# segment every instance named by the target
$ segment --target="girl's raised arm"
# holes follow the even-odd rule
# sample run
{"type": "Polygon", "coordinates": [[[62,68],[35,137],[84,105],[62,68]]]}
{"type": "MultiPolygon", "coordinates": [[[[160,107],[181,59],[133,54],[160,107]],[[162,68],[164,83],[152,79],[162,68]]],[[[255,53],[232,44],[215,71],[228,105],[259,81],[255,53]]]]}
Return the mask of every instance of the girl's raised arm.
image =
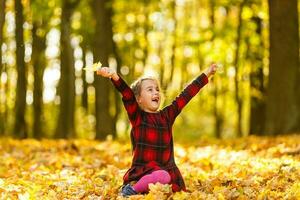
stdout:
{"type": "Polygon", "coordinates": [[[133,92],[131,89],[123,79],[113,70],[107,67],[102,67],[97,71],[97,75],[101,75],[101,76],[110,78],[113,84],[116,88],[121,94],[123,103],[128,115],[130,122],[131,122],[133,126],[136,122],[137,117],[140,110],[137,102],[133,92]]]}
{"type": "Polygon", "coordinates": [[[208,78],[203,72],[202,74],[189,84],[175,99],[171,104],[163,109],[164,113],[165,111],[171,123],[172,124],[173,124],[176,118],[188,102],[199,92],[202,87],[208,83],[208,78]]]}
{"type": "Polygon", "coordinates": [[[171,104],[163,109],[163,110],[167,115],[172,125],[179,114],[181,111],[187,104],[200,90],[200,89],[208,83],[208,79],[211,75],[215,74],[217,67],[214,63],[199,76],[195,79],[188,85],[185,88],[175,99],[171,104]]]}

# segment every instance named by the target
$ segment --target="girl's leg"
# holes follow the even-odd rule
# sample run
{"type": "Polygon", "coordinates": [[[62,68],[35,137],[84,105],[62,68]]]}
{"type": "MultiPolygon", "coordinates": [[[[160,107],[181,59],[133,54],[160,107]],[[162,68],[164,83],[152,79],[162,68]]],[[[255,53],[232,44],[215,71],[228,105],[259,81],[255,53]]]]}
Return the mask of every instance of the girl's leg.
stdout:
{"type": "Polygon", "coordinates": [[[164,170],[158,170],[156,171],[155,171],[150,174],[143,176],[133,187],[134,190],[139,193],[147,192],[149,190],[148,187],[149,184],[152,183],[154,184],[158,182],[162,184],[166,184],[170,183],[171,179],[171,178],[168,172],[164,170]]]}

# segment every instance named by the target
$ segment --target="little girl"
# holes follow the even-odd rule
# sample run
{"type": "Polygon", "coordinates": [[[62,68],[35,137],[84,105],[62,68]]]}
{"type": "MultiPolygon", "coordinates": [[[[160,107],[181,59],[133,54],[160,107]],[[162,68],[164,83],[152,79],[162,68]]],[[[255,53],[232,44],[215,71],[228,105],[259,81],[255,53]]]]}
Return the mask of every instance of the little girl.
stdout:
{"type": "Polygon", "coordinates": [[[176,118],[184,107],[199,91],[202,87],[208,83],[208,78],[216,72],[217,67],[214,63],[199,76],[185,88],[182,92],[172,103],[161,110],[158,110],[160,105],[161,97],[159,85],[158,81],[153,78],[140,78],[130,88],[122,78],[113,70],[107,67],[102,67],[96,73],[104,77],[109,77],[116,88],[122,95],[122,100],[130,121],[132,128],[130,136],[133,148],[133,155],[132,166],[125,174],[123,178],[124,181],[121,192],[122,196],[128,196],[148,192],[148,185],[151,183],[171,184],[174,192],[182,190],[186,190],[184,181],[178,168],[175,163],[172,133],[172,126],[176,118]]]}

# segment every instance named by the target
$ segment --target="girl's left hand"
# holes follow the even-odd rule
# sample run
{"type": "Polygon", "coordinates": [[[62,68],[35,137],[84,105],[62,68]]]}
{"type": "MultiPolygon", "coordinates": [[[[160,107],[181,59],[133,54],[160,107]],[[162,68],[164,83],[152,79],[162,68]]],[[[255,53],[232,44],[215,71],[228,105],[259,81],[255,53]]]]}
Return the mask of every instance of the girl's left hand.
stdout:
{"type": "Polygon", "coordinates": [[[216,72],[218,68],[217,64],[213,63],[209,68],[209,73],[210,75],[214,75],[216,72]]]}
{"type": "Polygon", "coordinates": [[[216,73],[218,66],[217,68],[217,64],[214,63],[210,65],[204,72],[208,78],[216,73]]]}

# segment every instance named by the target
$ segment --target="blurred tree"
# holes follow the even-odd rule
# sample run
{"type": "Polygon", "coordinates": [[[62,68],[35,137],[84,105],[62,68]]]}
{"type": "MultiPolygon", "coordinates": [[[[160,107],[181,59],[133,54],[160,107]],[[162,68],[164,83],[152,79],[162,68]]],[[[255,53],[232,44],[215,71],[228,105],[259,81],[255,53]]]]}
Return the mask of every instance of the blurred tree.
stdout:
{"type": "Polygon", "coordinates": [[[178,25],[176,17],[176,13],[177,11],[176,7],[176,3],[175,1],[171,1],[171,7],[172,19],[174,23],[174,28],[172,36],[173,37],[173,41],[171,49],[172,49],[171,54],[171,70],[170,75],[167,81],[165,82],[168,82],[170,84],[173,80],[174,75],[175,71],[176,56],[176,52],[175,54],[178,45],[177,42],[178,39],[177,30],[178,25]]]}
{"type": "Polygon", "coordinates": [[[248,56],[247,56],[251,63],[250,82],[250,115],[249,134],[262,135],[264,130],[265,118],[265,90],[264,81],[265,79],[263,71],[263,65],[264,51],[265,47],[264,47],[262,31],[263,20],[258,16],[254,16],[251,20],[255,25],[255,31],[256,35],[250,35],[247,39],[248,52],[248,56]],[[257,42],[251,42],[252,40],[257,42]]]}
{"type": "MultiPolygon", "coordinates": [[[[214,87],[213,94],[214,92],[214,108],[213,108],[215,124],[214,125],[214,134],[216,138],[221,138],[222,135],[221,134],[222,129],[223,119],[221,112],[218,108],[219,95],[218,86],[217,77],[213,77],[215,78],[211,81],[215,82],[214,87]]],[[[215,0],[211,0],[209,4],[210,14],[210,18],[212,33],[211,41],[213,45],[212,49],[215,49],[214,44],[214,40],[216,36],[215,23],[215,10],[216,4],[215,0]]]]}
{"type": "Polygon", "coordinates": [[[38,0],[31,0],[32,28],[32,61],[34,81],[33,100],[33,109],[34,114],[33,129],[33,136],[36,138],[40,138],[44,136],[43,124],[44,124],[42,120],[43,116],[43,87],[44,89],[43,78],[44,72],[46,65],[45,51],[46,49],[46,36],[49,29],[47,25],[53,13],[53,8],[48,7],[51,4],[45,4],[44,1],[38,0]]]}
{"type": "MultiPolygon", "coordinates": [[[[1,76],[3,67],[2,54],[2,47],[1,49],[3,42],[3,33],[4,33],[3,29],[5,21],[5,6],[6,0],[0,0],[0,82],[1,80],[1,76]]],[[[0,135],[4,133],[5,131],[4,120],[4,116],[3,111],[1,105],[0,106],[0,135]]],[[[0,100],[1,103],[2,99],[3,98],[5,97],[1,95],[0,100]]],[[[0,85],[1,86],[1,82],[0,85]]],[[[1,87],[0,88],[1,91],[1,87]]]]}
{"type": "Polygon", "coordinates": [[[144,33],[143,31],[144,35],[144,38],[143,53],[144,51],[143,56],[143,66],[146,66],[147,62],[148,54],[149,52],[148,47],[149,49],[148,42],[148,35],[150,27],[149,22],[149,0],[143,0],[144,18],[145,18],[144,25],[144,33]]]}
{"type": "MultiPolygon", "coordinates": [[[[113,122],[115,125],[115,131],[116,129],[116,125],[120,115],[121,105],[120,96],[119,91],[115,90],[114,91],[115,108],[114,119],[113,117],[113,122]]],[[[116,60],[116,72],[119,74],[121,74],[120,70],[120,66],[122,66],[122,59],[119,52],[118,48],[117,43],[113,40],[112,48],[113,54],[116,60]]],[[[114,137],[116,137],[116,130],[113,134],[114,137]]]]}
{"type": "MultiPolygon", "coordinates": [[[[112,28],[112,0],[94,0],[92,4],[93,11],[96,21],[93,51],[94,57],[94,61],[100,61],[105,66],[109,66],[109,58],[113,53],[113,43],[112,39],[113,35],[112,28]]],[[[112,93],[110,92],[111,84],[108,80],[95,74],[94,79],[95,88],[96,96],[95,106],[96,110],[96,139],[105,139],[109,135],[115,135],[115,125],[113,119],[114,119],[110,110],[110,98],[112,93]]]]}
{"type": "MultiPolygon", "coordinates": [[[[87,112],[88,110],[88,84],[86,80],[86,70],[82,70],[81,79],[82,77],[83,86],[82,84],[83,89],[81,97],[81,105],[87,112]]],[[[86,55],[88,50],[88,46],[83,40],[80,45],[82,50],[82,56],[83,66],[86,66],[86,55]]]]}
{"type": "Polygon", "coordinates": [[[71,18],[76,7],[79,4],[80,0],[63,0],[62,4],[61,25],[60,23],[61,31],[60,45],[61,51],[60,55],[61,63],[61,74],[59,86],[60,103],[60,107],[59,114],[55,136],[57,138],[70,138],[75,136],[74,118],[75,106],[75,76],[74,59],[73,50],[71,44],[71,18]]]}
{"type": "Polygon", "coordinates": [[[25,55],[24,38],[23,32],[24,32],[23,26],[24,22],[23,9],[22,1],[20,0],[15,0],[15,20],[16,26],[15,30],[16,48],[16,54],[17,76],[18,74],[17,81],[15,108],[15,115],[14,132],[13,132],[15,137],[20,138],[26,138],[27,136],[27,127],[25,119],[26,103],[27,80],[26,75],[26,67],[24,59],[25,55]]]}
{"type": "MultiPolygon", "coordinates": [[[[83,67],[87,65],[86,58],[87,54],[92,51],[93,42],[93,38],[95,22],[92,15],[92,10],[90,9],[90,5],[91,1],[81,1],[79,6],[77,7],[76,12],[76,13],[80,15],[80,26],[76,27],[74,27],[74,30],[75,34],[79,36],[80,40],[80,44],[79,44],[82,51],[82,57],[83,67]]],[[[82,84],[81,105],[88,113],[89,102],[88,101],[88,88],[89,84],[86,79],[87,73],[85,72],[87,71],[82,69],[81,74],[82,84]]],[[[73,23],[76,24],[78,23],[73,23]]]]}
{"type": "Polygon", "coordinates": [[[34,117],[33,130],[33,134],[35,138],[40,138],[43,136],[42,123],[42,117],[43,113],[42,109],[43,105],[43,75],[46,63],[45,60],[46,38],[46,36],[45,32],[39,32],[41,28],[38,22],[34,21],[33,23],[32,32],[32,61],[34,76],[34,84],[33,99],[34,117]]]}
{"type": "MultiPolygon", "coordinates": [[[[0,47],[2,47],[3,41],[3,33],[4,33],[3,29],[5,21],[5,10],[6,0],[0,0],[0,47]]],[[[3,66],[2,59],[2,49],[0,52],[0,76],[2,71],[3,66]]]]}
{"type": "Polygon", "coordinates": [[[236,40],[236,45],[234,61],[233,65],[235,66],[235,99],[237,106],[237,124],[236,135],[239,137],[243,136],[242,135],[242,110],[243,102],[240,93],[240,78],[239,71],[240,65],[239,67],[240,51],[241,41],[242,33],[242,29],[243,21],[242,16],[243,10],[247,2],[247,0],[243,0],[240,4],[239,7],[238,16],[238,20],[236,40]]]}
{"type": "Polygon", "coordinates": [[[274,135],[286,133],[292,133],[299,130],[300,122],[299,80],[299,35],[298,12],[298,0],[281,1],[283,0],[269,0],[269,12],[270,34],[270,53],[269,76],[269,82],[267,94],[266,122],[265,133],[269,135],[274,135]]]}

